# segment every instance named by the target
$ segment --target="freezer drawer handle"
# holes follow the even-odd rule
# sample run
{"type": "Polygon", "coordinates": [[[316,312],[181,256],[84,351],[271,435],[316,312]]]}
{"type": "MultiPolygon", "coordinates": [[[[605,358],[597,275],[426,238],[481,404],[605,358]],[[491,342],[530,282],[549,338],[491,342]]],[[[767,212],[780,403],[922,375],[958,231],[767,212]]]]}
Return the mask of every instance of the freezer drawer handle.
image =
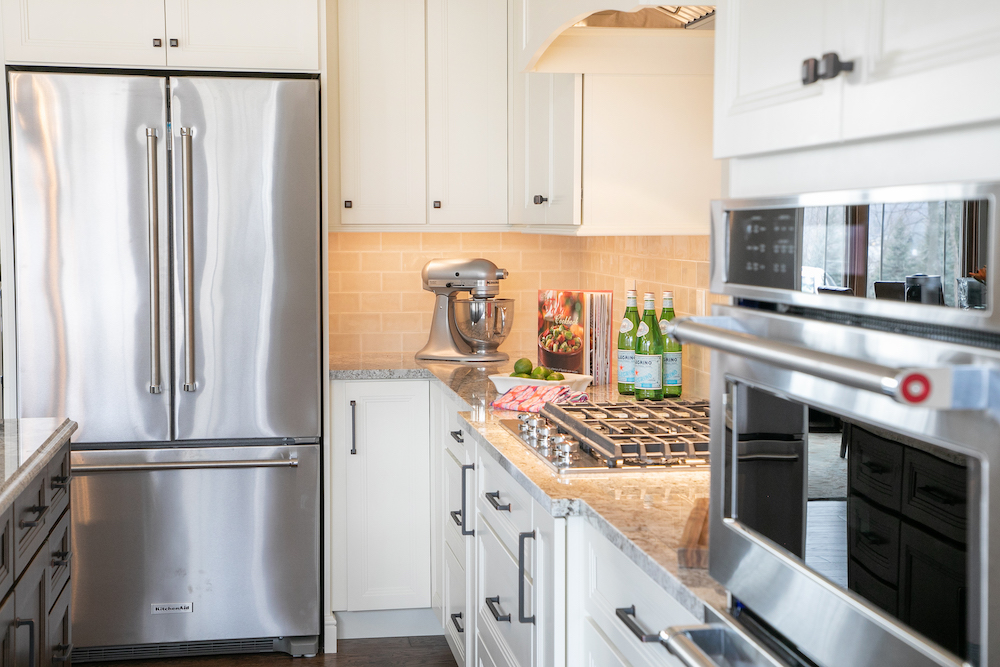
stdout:
{"type": "Polygon", "coordinates": [[[194,232],[193,211],[192,135],[192,129],[183,126],[180,130],[181,142],[182,191],[182,214],[184,238],[183,248],[184,288],[184,344],[185,354],[183,390],[187,392],[196,392],[195,373],[194,327],[194,259],[193,236],[194,232]]]}
{"type": "Polygon", "coordinates": [[[518,590],[518,614],[520,623],[535,623],[536,619],[535,615],[525,616],[525,543],[526,539],[535,539],[536,535],[535,530],[528,532],[519,533],[519,550],[518,565],[519,569],[518,590]]]}
{"type": "Polygon", "coordinates": [[[475,468],[474,464],[462,465],[462,487],[461,492],[462,496],[461,501],[462,531],[461,530],[463,536],[470,536],[475,534],[474,529],[467,529],[466,524],[466,518],[468,514],[466,511],[467,487],[467,483],[466,472],[475,468]]]}
{"type": "Polygon", "coordinates": [[[52,553],[53,557],[51,561],[51,567],[63,567],[69,564],[72,556],[72,551],[57,551],[52,553]]]}
{"type": "Polygon", "coordinates": [[[494,492],[486,492],[485,495],[492,506],[499,511],[506,511],[510,512],[511,508],[510,504],[500,504],[499,500],[500,496],[499,490],[494,492]]]}
{"type": "Polygon", "coordinates": [[[15,618],[14,624],[16,629],[27,624],[29,627],[29,650],[28,667],[35,667],[35,624],[34,619],[27,619],[15,618]]]}
{"type": "Polygon", "coordinates": [[[462,430],[457,430],[455,431],[451,431],[450,433],[453,438],[456,442],[460,444],[464,443],[464,439],[462,436],[462,430]]]}
{"type": "Polygon", "coordinates": [[[55,476],[51,478],[50,485],[50,489],[65,489],[69,487],[72,476],[72,474],[64,476],[55,476]]]}
{"type": "Polygon", "coordinates": [[[464,633],[464,628],[460,625],[459,620],[462,619],[463,615],[460,611],[459,613],[455,613],[450,615],[452,621],[458,633],[464,633]]]}
{"type": "Polygon", "coordinates": [[[34,520],[27,520],[21,519],[19,522],[19,528],[29,528],[39,525],[41,518],[49,507],[40,505],[28,507],[25,511],[37,514],[37,518],[34,520]]]}
{"type": "Polygon", "coordinates": [[[352,431],[351,448],[350,455],[357,455],[356,444],[356,400],[350,400],[351,414],[351,425],[352,431]]]}
{"type": "Polygon", "coordinates": [[[636,610],[634,605],[626,608],[618,608],[615,610],[617,616],[626,626],[641,642],[650,643],[659,641],[659,634],[647,634],[638,624],[635,619],[636,610]]]}
{"type": "Polygon", "coordinates": [[[157,133],[156,128],[146,128],[147,168],[147,202],[149,261],[150,330],[150,394],[161,394],[160,357],[159,249],[158,189],[157,133]]]}
{"type": "Polygon", "coordinates": [[[501,622],[510,622],[510,614],[501,614],[499,608],[498,609],[500,600],[499,595],[494,597],[489,597],[485,598],[485,602],[496,621],[501,622]]]}
{"type": "Polygon", "coordinates": [[[457,526],[461,527],[463,522],[462,517],[462,510],[455,510],[450,512],[450,514],[457,526]]]}
{"type": "Polygon", "coordinates": [[[232,460],[210,461],[173,462],[120,463],[116,464],[87,464],[74,466],[74,472],[83,473],[170,470],[193,469],[255,468],[297,467],[299,463],[297,459],[276,459],[274,460],[232,460]]]}
{"type": "Polygon", "coordinates": [[[53,655],[52,659],[55,661],[69,661],[73,650],[73,644],[71,643],[69,644],[57,644],[54,648],[55,651],[62,651],[63,655],[59,656],[53,655]]]}

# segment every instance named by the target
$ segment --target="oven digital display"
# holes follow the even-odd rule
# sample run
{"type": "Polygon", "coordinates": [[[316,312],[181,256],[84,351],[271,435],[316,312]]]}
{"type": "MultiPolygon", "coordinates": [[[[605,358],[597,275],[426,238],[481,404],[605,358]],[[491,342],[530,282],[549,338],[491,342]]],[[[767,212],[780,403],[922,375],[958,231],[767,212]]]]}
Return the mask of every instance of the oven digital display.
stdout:
{"type": "Polygon", "coordinates": [[[798,261],[797,256],[798,221],[801,209],[766,209],[762,210],[730,211],[729,216],[730,232],[729,237],[728,282],[753,286],[793,290],[797,288],[798,261]]]}

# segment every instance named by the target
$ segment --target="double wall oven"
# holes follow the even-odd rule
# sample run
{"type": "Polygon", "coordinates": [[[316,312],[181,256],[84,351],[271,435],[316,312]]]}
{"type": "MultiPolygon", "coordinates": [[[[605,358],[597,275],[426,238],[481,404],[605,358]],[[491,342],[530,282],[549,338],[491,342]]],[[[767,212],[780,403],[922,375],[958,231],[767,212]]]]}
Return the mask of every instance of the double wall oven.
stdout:
{"type": "Polygon", "coordinates": [[[957,184],[810,194],[791,197],[713,203],[711,291],[732,296],[732,305],[715,307],[711,318],[691,318],[674,323],[679,340],[712,348],[710,574],[732,594],[729,609],[713,627],[665,629],[660,638],[686,665],[781,664],[832,667],[962,665],[1000,666],[1000,569],[1000,517],[1000,316],[993,299],[998,287],[997,197],[1000,184],[957,184]]]}

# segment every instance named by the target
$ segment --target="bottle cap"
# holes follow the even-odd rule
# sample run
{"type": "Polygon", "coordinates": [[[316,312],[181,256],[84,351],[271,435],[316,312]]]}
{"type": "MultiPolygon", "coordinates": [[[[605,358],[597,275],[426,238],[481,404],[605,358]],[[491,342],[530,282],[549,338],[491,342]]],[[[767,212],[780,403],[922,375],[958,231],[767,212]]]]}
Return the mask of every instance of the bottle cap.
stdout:
{"type": "Polygon", "coordinates": [[[646,300],[650,300],[655,299],[655,293],[651,292],[645,292],[644,295],[644,299],[646,300]]]}
{"type": "Polygon", "coordinates": [[[673,298],[673,292],[671,291],[663,291],[662,295],[664,299],[669,298],[673,298]]]}

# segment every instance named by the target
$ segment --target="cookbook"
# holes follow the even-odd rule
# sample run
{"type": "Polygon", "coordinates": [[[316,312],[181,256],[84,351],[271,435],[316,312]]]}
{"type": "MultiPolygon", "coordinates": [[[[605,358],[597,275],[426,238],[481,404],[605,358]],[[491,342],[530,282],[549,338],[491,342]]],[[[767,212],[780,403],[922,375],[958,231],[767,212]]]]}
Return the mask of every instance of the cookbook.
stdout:
{"type": "Polygon", "coordinates": [[[613,325],[612,291],[555,290],[539,290],[538,303],[538,328],[537,332],[538,364],[557,371],[591,375],[595,385],[609,384],[611,380],[612,350],[612,335],[617,336],[617,329],[613,325]]]}

